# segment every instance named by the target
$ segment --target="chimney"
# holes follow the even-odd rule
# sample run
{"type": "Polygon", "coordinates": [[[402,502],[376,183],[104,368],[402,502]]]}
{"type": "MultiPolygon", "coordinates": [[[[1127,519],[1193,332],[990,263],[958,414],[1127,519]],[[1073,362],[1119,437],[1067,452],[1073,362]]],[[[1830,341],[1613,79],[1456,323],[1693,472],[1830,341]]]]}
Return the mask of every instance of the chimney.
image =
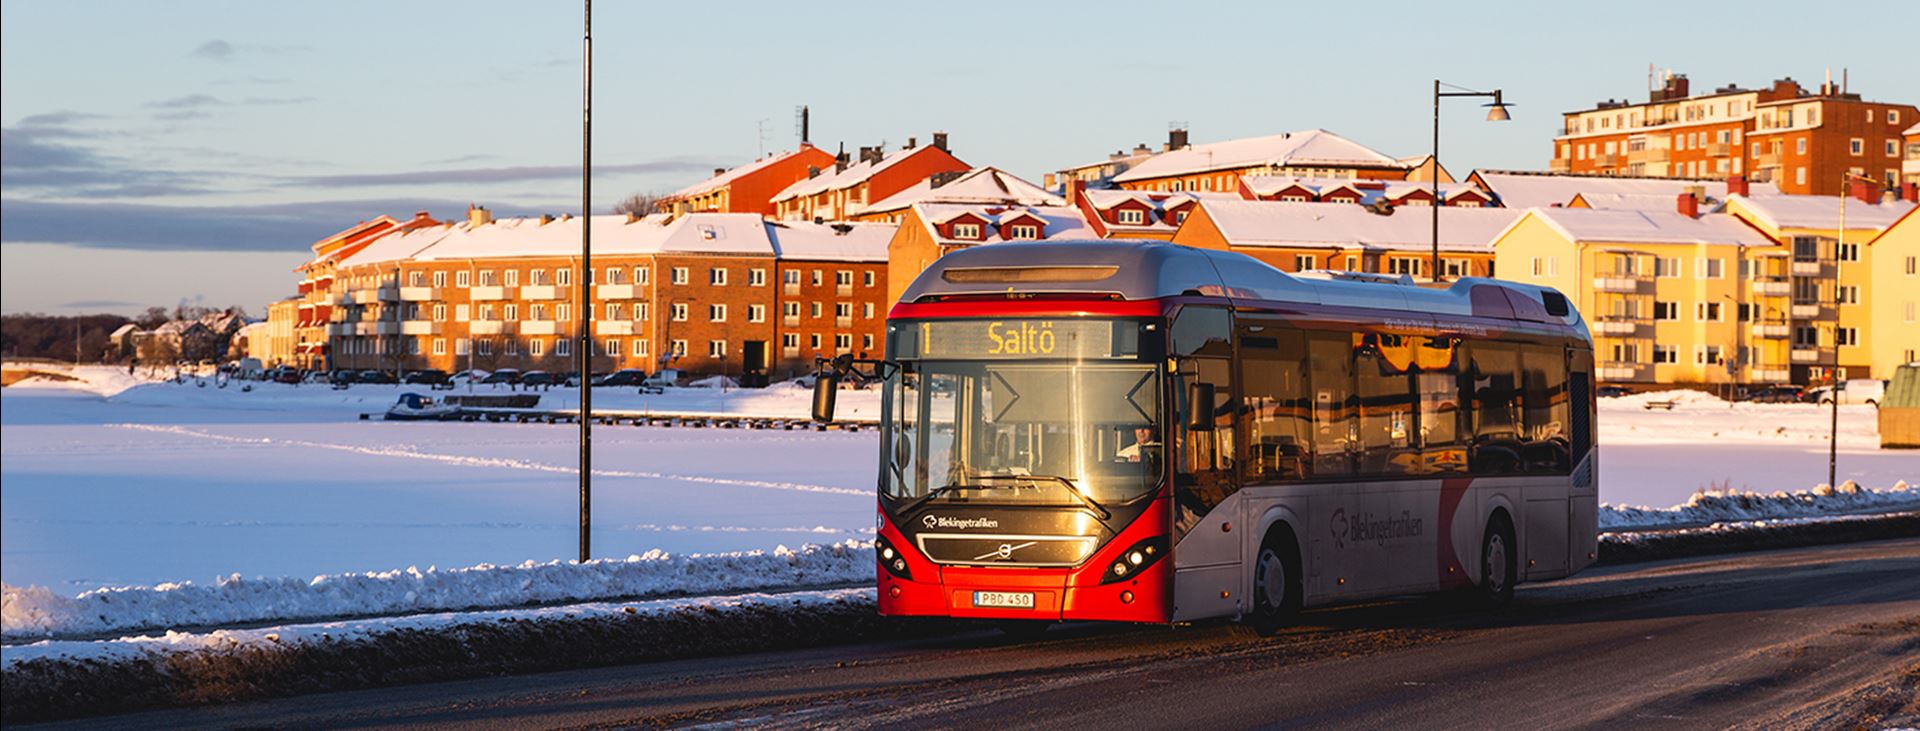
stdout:
{"type": "Polygon", "coordinates": [[[1868,204],[1875,204],[1877,200],[1874,190],[1877,186],[1870,180],[1859,178],[1851,178],[1849,182],[1849,188],[1848,195],[1868,204]]]}
{"type": "Polygon", "coordinates": [[[849,162],[849,158],[844,148],[844,142],[842,142],[839,149],[835,157],[835,167],[836,173],[844,172],[849,162]]]}
{"type": "Polygon", "coordinates": [[[717,167],[713,169],[713,176],[717,177],[725,173],[727,169],[721,167],[717,167]]]}
{"type": "Polygon", "coordinates": [[[1881,192],[1880,203],[1885,204],[1890,204],[1901,200],[1899,189],[1888,187],[1881,192]]]}
{"type": "Polygon", "coordinates": [[[1677,212],[1690,218],[1697,218],[1699,214],[1698,212],[1699,200],[1690,193],[1681,193],[1677,195],[1677,212]]]}
{"type": "Polygon", "coordinates": [[[815,166],[809,166],[807,170],[807,176],[809,179],[816,178],[821,172],[819,168],[815,166]]]}
{"type": "Polygon", "coordinates": [[[903,149],[914,149],[917,145],[917,137],[909,136],[903,149]]]}
{"type": "Polygon", "coordinates": [[[418,210],[415,215],[415,220],[426,220],[430,218],[429,212],[426,210],[418,210]]]}
{"type": "Polygon", "coordinates": [[[1730,197],[1735,195],[1744,196],[1749,196],[1749,186],[1747,178],[1743,175],[1735,175],[1728,178],[1727,183],[1727,196],[1730,197]]]}
{"type": "Polygon", "coordinates": [[[1063,187],[1063,195],[1068,206],[1077,206],[1080,199],[1085,189],[1085,185],[1084,181],[1078,178],[1069,178],[1063,187]]]}
{"type": "Polygon", "coordinates": [[[490,211],[484,207],[470,204],[468,215],[468,222],[473,226],[478,226],[490,223],[493,219],[490,211]]]}
{"type": "Polygon", "coordinates": [[[1153,151],[1148,146],[1143,143],[1139,143],[1133,150],[1133,154],[1138,155],[1145,154],[1149,154],[1153,151]]]}
{"type": "Polygon", "coordinates": [[[801,146],[810,146],[810,112],[808,106],[804,105],[800,109],[801,146]]]}
{"type": "Polygon", "coordinates": [[[675,201],[672,206],[670,220],[676,220],[687,215],[690,211],[690,205],[684,201],[675,201]]]}
{"type": "Polygon", "coordinates": [[[948,134],[945,132],[934,132],[933,137],[932,146],[944,152],[950,152],[948,145],[948,134]]]}
{"type": "Polygon", "coordinates": [[[964,173],[952,171],[945,171],[935,173],[929,177],[930,188],[937,189],[954,180],[960,177],[964,173]]]}
{"type": "Polygon", "coordinates": [[[543,226],[553,221],[554,217],[549,214],[541,214],[538,219],[539,225],[543,226]]]}
{"type": "Polygon", "coordinates": [[[1683,190],[1686,194],[1692,196],[1697,202],[1706,200],[1705,186],[1696,184],[1685,186],[1683,190]]]}
{"type": "Polygon", "coordinates": [[[1188,146],[1188,142],[1189,134],[1187,129],[1183,128],[1175,128],[1169,130],[1167,148],[1169,151],[1182,149],[1188,146]]]}

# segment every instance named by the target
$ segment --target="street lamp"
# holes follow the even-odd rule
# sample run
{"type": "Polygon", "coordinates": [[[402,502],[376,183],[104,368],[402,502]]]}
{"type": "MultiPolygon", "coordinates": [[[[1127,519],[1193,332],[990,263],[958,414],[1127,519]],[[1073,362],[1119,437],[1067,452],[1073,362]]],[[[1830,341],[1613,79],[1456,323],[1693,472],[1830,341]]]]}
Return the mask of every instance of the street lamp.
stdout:
{"type": "Polygon", "coordinates": [[[1433,146],[1430,161],[1432,168],[1430,172],[1432,199],[1431,203],[1432,233],[1432,278],[1435,283],[1442,281],[1442,273],[1439,249],[1439,210],[1441,199],[1438,176],[1440,169],[1438,160],[1440,141],[1440,100],[1446,97],[1465,97],[1490,98],[1492,102],[1482,105],[1489,109],[1486,119],[1491,122],[1510,121],[1509,105],[1503,101],[1502,90],[1496,89],[1490,92],[1477,91],[1444,83],[1436,79],[1434,83],[1433,110],[1433,146]]]}

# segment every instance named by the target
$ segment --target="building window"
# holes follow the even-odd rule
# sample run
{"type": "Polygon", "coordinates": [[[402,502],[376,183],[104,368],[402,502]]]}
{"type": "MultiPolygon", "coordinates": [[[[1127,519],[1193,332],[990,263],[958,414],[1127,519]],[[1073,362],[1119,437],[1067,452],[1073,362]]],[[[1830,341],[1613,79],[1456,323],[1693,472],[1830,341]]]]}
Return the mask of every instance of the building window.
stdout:
{"type": "Polygon", "coordinates": [[[852,315],[852,308],[851,303],[841,302],[835,304],[835,314],[836,318],[850,318],[852,315]]]}
{"type": "Polygon", "coordinates": [[[862,318],[872,320],[875,315],[875,307],[874,303],[869,302],[862,304],[862,318]]]}
{"type": "Polygon", "coordinates": [[[571,278],[572,270],[569,268],[557,268],[555,271],[555,279],[558,286],[569,286],[571,283],[571,278]]]}
{"type": "Polygon", "coordinates": [[[1389,274],[1402,274],[1412,276],[1420,276],[1422,260],[1417,258],[1389,258],[1389,274]]]}
{"type": "Polygon", "coordinates": [[[1838,245],[1839,260],[1847,262],[1855,262],[1859,261],[1859,243],[1842,243],[1838,245]]]}
{"type": "Polygon", "coordinates": [[[1838,288],[1838,299],[1841,304],[1855,305],[1859,303],[1858,298],[1859,287],[1852,285],[1843,285],[1838,288]]]}
{"type": "Polygon", "coordinates": [[[1808,142],[1807,138],[1804,137],[1796,140],[1796,154],[1802,155],[1806,154],[1808,142]]]}
{"type": "Polygon", "coordinates": [[[636,285],[645,285],[650,283],[650,267],[642,266],[633,267],[633,280],[636,285]]]}
{"type": "Polygon", "coordinates": [[[801,280],[799,270],[790,269],[783,272],[783,280],[786,285],[799,285],[801,280]]]}
{"type": "Polygon", "coordinates": [[[1721,303],[1715,302],[1701,302],[1696,304],[1696,319],[1702,321],[1721,321],[1721,303]]]}
{"type": "Polygon", "coordinates": [[[760,323],[765,321],[765,306],[761,304],[750,304],[748,307],[748,321],[754,323],[760,323]]]}
{"type": "Polygon", "coordinates": [[[1702,345],[1696,347],[1696,365],[1717,365],[1722,363],[1721,356],[1721,348],[1717,345],[1702,345]]]}
{"type": "Polygon", "coordinates": [[[709,343],[709,356],[715,358],[724,358],[727,354],[727,340],[711,340],[709,343]]]}
{"type": "Polygon", "coordinates": [[[480,270],[478,282],[480,286],[498,286],[494,270],[480,270]]]}
{"type": "Polygon", "coordinates": [[[862,350],[871,351],[874,346],[874,336],[871,334],[862,334],[862,350]]]}
{"type": "Polygon", "coordinates": [[[566,338],[555,338],[554,356],[559,357],[571,357],[571,340],[566,338]]]}
{"type": "Polygon", "coordinates": [[[710,322],[725,322],[727,318],[727,305],[723,304],[709,304],[709,318],[710,322]]]}
{"type": "Polygon", "coordinates": [[[445,304],[434,304],[432,312],[432,319],[437,322],[444,322],[447,317],[447,310],[445,304]]]}
{"type": "Polygon", "coordinates": [[[766,282],[766,270],[762,268],[749,269],[749,278],[748,282],[749,286],[764,286],[766,282]]]}
{"type": "Polygon", "coordinates": [[[1018,240],[1031,240],[1038,239],[1038,228],[1031,224],[1016,224],[1009,227],[1009,237],[1018,240]]]}
{"type": "Polygon", "coordinates": [[[1898,157],[1898,144],[1893,140],[1887,140],[1884,144],[1884,155],[1890,157],[1898,157]]]}
{"type": "Polygon", "coordinates": [[[504,307],[505,320],[510,321],[518,321],[519,317],[518,304],[506,304],[504,307]]]}
{"type": "Polygon", "coordinates": [[[1845,346],[1859,346],[1858,332],[1857,328],[1849,327],[1841,327],[1836,330],[1836,334],[1838,345],[1845,346]]]}
{"type": "Polygon", "coordinates": [[[1701,277],[1708,279],[1718,279],[1723,277],[1723,270],[1724,260],[1716,258],[1702,258],[1697,263],[1699,266],[1701,277]]]}
{"type": "Polygon", "coordinates": [[[834,347],[837,352],[845,352],[851,350],[852,346],[852,335],[843,333],[834,335],[834,347]]]}
{"type": "Polygon", "coordinates": [[[670,356],[676,358],[687,356],[688,342],[684,339],[676,339],[671,341],[670,346],[670,356]]]}
{"type": "Polygon", "coordinates": [[[432,351],[434,355],[447,355],[447,344],[445,338],[437,338],[433,340],[432,351]]]}
{"type": "Polygon", "coordinates": [[[823,270],[819,269],[813,269],[810,273],[810,281],[812,286],[820,286],[823,282],[823,270]]]}
{"type": "Polygon", "coordinates": [[[877,281],[876,272],[870,270],[863,273],[863,285],[867,287],[871,287],[875,286],[877,281]]]}
{"type": "Polygon", "coordinates": [[[837,286],[846,287],[851,287],[853,283],[853,272],[849,270],[840,270],[836,272],[835,282],[837,286]]]}
{"type": "Polygon", "coordinates": [[[648,344],[650,340],[643,338],[636,338],[631,341],[631,355],[634,357],[644,357],[648,355],[649,348],[648,344]]]}
{"type": "Polygon", "coordinates": [[[1315,266],[1317,258],[1313,255],[1306,255],[1296,254],[1294,257],[1294,271],[1305,271],[1312,270],[1315,266]]]}
{"type": "Polygon", "coordinates": [[[677,285],[684,285],[688,283],[689,279],[689,269],[686,267],[673,267],[671,270],[671,283],[677,285]]]}
{"type": "Polygon", "coordinates": [[[620,303],[607,303],[605,307],[605,312],[604,319],[611,321],[617,321],[622,319],[623,309],[620,303]]]}
{"type": "Polygon", "coordinates": [[[1360,268],[1358,262],[1358,257],[1354,256],[1346,256],[1344,270],[1351,272],[1359,272],[1360,268]]]}
{"type": "Polygon", "coordinates": [[[470,286],[470,272],[466,271],[457,271],[455,279],[456,283],[456,287],[462,288],[466,288],[470,286]]]}
{"type": "Polygon", "coordinates": [[[790,318],[798,318],[800,314],[799,302],[789,301],[782,304],[783,316],[790,318]]]}
{"type": "Polygon", "coordinates": [[[1864,152],[1864,140],[1860,138],[1851,138],[1849,142],[1849,150],[1851,155],[1856,156],[1861,156],[1864,152]]]}
{"type": "Polygon", "coordinates": [[[469,354],[469,340],[466,338],[459,338],[455,340],[455,355],[460,356],[464,356],[469,354]]]}
{"type": "Polygon", "coordinates": [[[455,313],[455,320],[458,322],[467,322],[470,318],[470,306],[466,304],[461,304],[456,306],[455,313]]]}
{"type": "Polygon", "coordinates": [[[1144,224],[1144,212],[1136,208],[1126,208],[1117,211],[1117,223],[1125,225],[1139,225],[1144,224]]]}
{"type": "Polygon", "coordinates": [[[1533,276],[1539,277],[1546,276],[1557,276],[1557,257],[1533,257],[1532,263],[1533,276]]]}
{"type": "Polygon", "coordinates": [[[818,351],[821,346],[821,335],[817,333],[809,335],[809,348],[818,351]]]}
{"type": "Polygon", "coordinates": [[[728,270],[721,267],[710,268],[709,284],[713,286],[726,286],[728,279],[728,270]]]}
{"type": "Polygon", "coordinates": [[[786,349],[793,349],[797,350],[799,346],[798,334],[794,333],[786,333],[782,335],[782,346],[786,349]]]}
{"type": "Polygon", "coordinates": [[[981,228],[979,224],[973,223],[958,223],[953,226],[954,237],[960,239],[978,240],[981,236],[981,228]]]}
{"type": "Polygon", "coordinates": [[[624,276],[624,269],[617,267],[607,267],[606,270],[604,283],[610,285],[618,285],[623,283],[622,280],[624,276]]]}
{"type": "Polygon", "coordinates": [[[544,356],[545,343],[544,339],[535,338],[528,342],[528,355],[535,357],[539,357],[544,356]]]}
{"type": "Polygon", "coordinates": [[[822,312],[823,310],[822,303],[818,301],[814,301],[810,303],[810,317],[816,319],[822,317],[822,312]]]}
{"type": "Polygon", "coordinates": [[[1657,321],[1670,321],[1678,319],[1678,310],[1677,303],[1662,301],[1656,301],[1654,304],[1654,319],[1657,321]]]}
{"type": "Polygon", "coordinates": [[[1677,347],[1673,345],[1667,345],[1655,344],[1653,347],[1653,362],[1656,364],[1672,364],[1677,363],[1677,347]]]}
{"type": "Polygon", "coordinates": [[[604,343],[602,353],[608,355],[618,357],[622,352],[620,342],[617,338],[609,338],[604,343]]]}
{"type": "Polygon", "coordinates": [[[689,309],[686,303],[672,303],[670,306],[670,320],[677,322],[684,322],[688,320],[689,316],[689,309]]]}
{"type": "Polygon", "coordinates": [[[1913,276],[1920,272],[1920,256],[1906,256],[1904,262],[1904,273],[1908,276],[1913,276]]]}
{"type": "Polygon", "coordinates": [[[495,320],[495,312],[493,304],[482,304],[479,310],[479,320],[484,321],[491,321],[495,320]]]}

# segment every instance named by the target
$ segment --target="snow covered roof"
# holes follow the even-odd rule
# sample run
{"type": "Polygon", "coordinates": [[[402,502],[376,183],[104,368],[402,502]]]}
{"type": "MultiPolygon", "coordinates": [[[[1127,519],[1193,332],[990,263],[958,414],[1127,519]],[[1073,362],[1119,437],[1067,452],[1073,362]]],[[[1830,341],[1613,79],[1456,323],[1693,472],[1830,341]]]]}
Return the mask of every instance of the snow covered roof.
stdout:
{"type": "Polygon", "coordinates": [[[419,252],[439,241],[461,226],[449,223],[436,226],[411,229],[390,234],[379,239],[343,259],[338,265],[344,267],[353,267],[401,261],[413,258],[419,252]]]}
{"type": "Polygon", "coordinates": [[[1773,240],[1731,215],[1712,213],[1693,218],[1675,211],[1582,209],[1576,208],[1533,208],[1525,214],[1537,217],[1576,243],[1694,244],[1763,247],[1775,245],[1773,240]]]}
{"type": "Polygon", "coordinates": [[[1039,218],[1044,224],[1041,234],[1043,240],[1093,238],[1098,236],[1091,228],[1078,208],[1071,206],[1021,206],[1006,208],[995,206],[922,203],[913,206],[927,235],[943,245],[971,245],[1001,242],[999,227],[1004,223],[1010,223],[1022,218],[1039,218]],[[943,238],[936,224],[945,222],[962,215],[971,215],[985,220],[984,241],[943,238]]]}
{"type": "Polygon", "coordinates": [[[1269,136],[1239,139],[1195,145],[1154,155],[1113,178],[1115,182],[1125,182],[1219,170],[1262,166],[1324,166],[1406,168],[1410,166],[1397,159],[1325,130],[1314,129],[1269,136]]]}
{"type": "Polygon", "coordinates": [[[794,260],[885,262],[888,258],[887,247],[899,224],[890,223],[845,223],[775,222],[770,221],[766,223],[777,258],[794,260]]]}
{"type": "Polygon", "coordinates": [[[845,170],[834,172],[824,171],[816,177],[798,181],[781,191],[771,198],[772,203],[855,186],[868,180],[874,175],[918,154],[938,148],[923,146],[898,150],[881,158],[878,162],[866,161],[857,161],[847,166],[845,170]]]}
{"type": "MultiPolygon", "coordinates": [[[[1397,199],[1410,193],[1432,190],[1432,183],[1416,181],[1397,181],[1339,178],[1320,178],[1285,176],[1242,176],[1242,184],[1257,196],[1269,196],[1297,186],[1320,196],[1346,186],[1363,194],[1363,204],[1382,199],[1397,199]]],[[[1485,193],[1472,184],[1443,182],[1439,184],[1442,201],[1451,199],[1457,194],[1469,192],[1485,193]]]]}
{"type": "Polygon", "coordinates": [[[665,197],[670,200],[697,196],[721,188],[745,176],[761,170],[813,148],[806,146],[798,150],[782,152],[729,169],[724,172],[673,192],[665,197]]]}
{"type": "MultiPolygon", "coordinates": [[[[1694,186],[1702,187],[1709,198],[1724,199],[1727,194],[1726,180],[1692,179],[1677,178],[1665,179],[1555,174],[1521,171],[1498,171],[1480,170],[1472,175],[1495,194],[1503,205],[1509,208],[1527,208],[1566,205],[1577,195],[1586,194],[1590,202],[1593,195],[1613,194],[1665,196],[1670,207],[1679,194],[1694,186]]],[[[1748,188],[1753,195],[1779,195],[1778,187],[1771,183],[1751,182],[1748,188]]]]}
{"type": "Polygon", "coordinates": [[[916,203],[1031,205],[1059,206],[1064,204],[1064,199],[1033,184],[992,166],[975,168],[935,189],[931,178],[866,207],[860,212],[870,214],[904,209],[916,203]]]}
{"type": "MultiPolygon", "coordinates": [[[[1734,196],[1729,201],[1730,205],[1737,203],[1744,210],[1751,212],[1760,222],[1773,229],[1800,229],[1837,230],[1840,225],[1840,201],[1833,196],[1791,195],[1734,196]]],[[[1847,230],[1881,230],[1891,225],[1916,204],[1906,201],[1872,204],[1849,196],[1844,198],[1847,230]]]]}
{"type": "MultiPolygon", "coordinates": [[[[1200,206],[1231,246],[1348,247],[1390,251],[1429,250],[1432,244],[1432,210],[1402,208],[1390,215],[1377,214],[1360,205],[1330,205],[1306,202],[1234,201],[1203,201],[1200,206]]],[[[1489,253],[1496,235],[1520,216],[1520,212],[1508,209],[1439,207],[1441,249],[1489,253]]]]}
{"type": "Polygon", "coordinates": [[[135,323],[126,323],[113,331],[109,337],[113,339],[119,339],[132,332],[136,332],[140,329],[135,323]]]}

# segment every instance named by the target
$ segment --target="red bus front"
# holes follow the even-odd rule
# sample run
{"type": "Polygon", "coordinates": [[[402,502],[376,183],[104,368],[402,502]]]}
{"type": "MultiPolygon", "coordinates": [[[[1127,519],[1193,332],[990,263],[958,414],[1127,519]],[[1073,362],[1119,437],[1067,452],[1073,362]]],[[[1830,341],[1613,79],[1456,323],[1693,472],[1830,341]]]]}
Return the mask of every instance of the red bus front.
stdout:
{"type": "Polygon", "coordinates": [[[1162,435],[1166,433],[1165,325],[1157,302],[1013,301],[900,305],[888,325],[889,365],[883,385],[878,545],[879,610],[883,614],[1025,620],[1100,620],[1165,623],[1171,618],[1170,499],[1162,435]]]}

